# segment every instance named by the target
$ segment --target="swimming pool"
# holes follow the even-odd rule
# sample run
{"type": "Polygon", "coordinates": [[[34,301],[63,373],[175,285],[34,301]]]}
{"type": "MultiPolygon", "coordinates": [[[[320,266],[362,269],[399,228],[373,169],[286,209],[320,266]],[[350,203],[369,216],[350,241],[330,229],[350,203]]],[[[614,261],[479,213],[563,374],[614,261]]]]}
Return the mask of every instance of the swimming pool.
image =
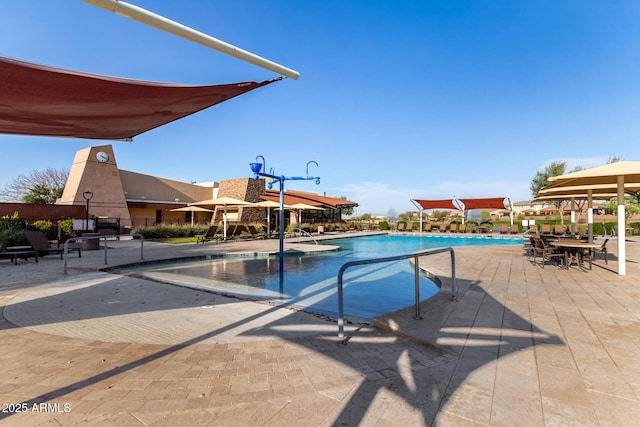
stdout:
{"type": "MultiPolygon", "coordinates": [[[[229,295],[290,306],[337,318],[337,272],[343,264],[350,261],[407,254],[424,249],[455,246],[510,244],[522,244],[522,238],[507,237],[430,235],[376,235],[372,236],[335,239],[318,242],[338,246],[340,250],[300,255],[288,255],[284,257],[284,283],[280,284],[278,256],[227,256],[216,259],[141,265],[120,271],[154,280],[209,290],[229,295]]],[[[400,309],[414,304],[414,270],[408,260],[370,265],[348,269],[344,277],[344,301],[345,317],[357,320],[368,320],[379,315],[400,309]]],[[[423,300],[437,293],[438,288],[433,282],[425,278],[420,278],[420,295],[423,300]]]]}

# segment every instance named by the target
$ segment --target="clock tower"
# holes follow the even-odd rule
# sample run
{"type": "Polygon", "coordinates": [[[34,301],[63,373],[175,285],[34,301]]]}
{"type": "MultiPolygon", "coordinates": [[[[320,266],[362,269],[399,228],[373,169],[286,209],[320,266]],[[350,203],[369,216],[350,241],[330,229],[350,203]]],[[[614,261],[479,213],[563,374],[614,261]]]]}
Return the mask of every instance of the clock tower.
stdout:
{"type": "Polygon", "coordinates": [[[111,145],[90,147],[77,151],[62,196],[55,204],[72,205],[85,205],[86,201],[82,193],[89,191],[93,193],[91,201],[91,215],[120,218],[120,226],[131,226],[131,220],[119,171],[111,145]]]}

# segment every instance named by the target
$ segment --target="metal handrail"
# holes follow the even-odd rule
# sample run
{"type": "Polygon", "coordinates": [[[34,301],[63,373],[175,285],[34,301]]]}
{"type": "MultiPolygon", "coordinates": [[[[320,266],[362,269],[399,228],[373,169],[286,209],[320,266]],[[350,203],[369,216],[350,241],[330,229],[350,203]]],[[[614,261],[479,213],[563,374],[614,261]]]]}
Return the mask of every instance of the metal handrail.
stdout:
{"type": "Polygon", "coordinates": [[[64,249],[63,253],[64,261],[64,274],[67,275],[67,263],[69,244],[71,242],[93,239],[104,239],[104,261],[105,265],[108,264],[107,258],[107,254],[108,246],[106,243],[107,238],[112,238],[117,237],[118,239],[121,237],[139,237],[141,242],[140,253],[140,259],[144,260],[143,253],[144,237],[140,234],[119,234],[117,235],[110,235],[90,236],[76,237],[67,239],[64,244],[64,249]]]}
{"type": "Polygon", "coordinates": [[[347,268],[358,265],[366,265],[378,263],[389,262],[412,258],[414,258],[415,284],[415,314],[414,319],[418,320],[423,318],[420,315],[419,284],[419,257],[427,255],[431,255],[446,252],[450,252],[451,256],[452,282],[452,290],[451,301],[457,300],[458,289],[455,270],[455,255],[452,247],[442,248],[425,250],[410,254],[388,257],[353,261],[345,263],[340,269],[338,273],[338,280],[337,284],[338,290],[338,338],[340,343],[344,343],[344,320],[343,297],[343,275],[347,268]]]}
{"type": "Polygon", "coordinates": [[[303,237],[305,233],[313,240],[316,245],[318,245],[318,242],[314,239],[310,233],[300,228],[294,228],[294,232],[295,230],[299,230],[303,235],[303,237]]]}

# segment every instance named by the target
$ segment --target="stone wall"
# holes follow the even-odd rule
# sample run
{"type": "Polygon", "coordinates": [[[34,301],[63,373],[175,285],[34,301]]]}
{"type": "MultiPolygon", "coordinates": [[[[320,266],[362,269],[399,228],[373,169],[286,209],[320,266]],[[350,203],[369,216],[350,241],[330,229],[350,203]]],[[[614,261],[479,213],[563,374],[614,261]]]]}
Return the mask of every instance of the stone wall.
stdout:
{"type": "MultiPolygon", "coordinates": [[[[259,197],[265,193],[265,183],[264,179],[255,180],[252,178],[239,178],[228,180],[222,180],[219,186],[218,197],[229,197],[249,202],[259,202],[263,200],[259,197]]],[[[238,221],[242,223],[266,223],[266,212],[264,208],[240,207],[233,209],[238,211],[238,221]]],[[[221,221],[224,209],[222,206],[218,206],[213,217],[213,222],[221,221]]]]}

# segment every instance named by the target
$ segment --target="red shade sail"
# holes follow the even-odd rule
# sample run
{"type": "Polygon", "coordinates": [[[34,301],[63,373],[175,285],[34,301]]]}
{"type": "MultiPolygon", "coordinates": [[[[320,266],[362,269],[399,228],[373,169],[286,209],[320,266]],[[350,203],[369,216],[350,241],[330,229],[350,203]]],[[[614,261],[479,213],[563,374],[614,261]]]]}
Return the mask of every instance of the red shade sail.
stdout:
{"type": "Polygon", "coordinates": [[[448,199],[442,200],[423,200],[415,199],[413,200],[421,206],[423,210],[432,209],[436,209],[441,208],[448,209],[459,210],[459,208],[453,204],[452,200],[448,199]]]}
{"type": "Polygon", "coordinates": [[[261,82],[247,82],[219,85],[198,86],[139,81],[64,70],[0,57],[0,133],[10,134],[67,137],[109,140],[130,139],[137,135],[281,79],[279,78],[261,82]]]}
{"type": "Polygon", "coordinates": [[[456,199],[464,204],[465,210],[478,209],[505,209],[504,201],[505,197],[500,198],[485,198],[463,199],[456,199]]]}

